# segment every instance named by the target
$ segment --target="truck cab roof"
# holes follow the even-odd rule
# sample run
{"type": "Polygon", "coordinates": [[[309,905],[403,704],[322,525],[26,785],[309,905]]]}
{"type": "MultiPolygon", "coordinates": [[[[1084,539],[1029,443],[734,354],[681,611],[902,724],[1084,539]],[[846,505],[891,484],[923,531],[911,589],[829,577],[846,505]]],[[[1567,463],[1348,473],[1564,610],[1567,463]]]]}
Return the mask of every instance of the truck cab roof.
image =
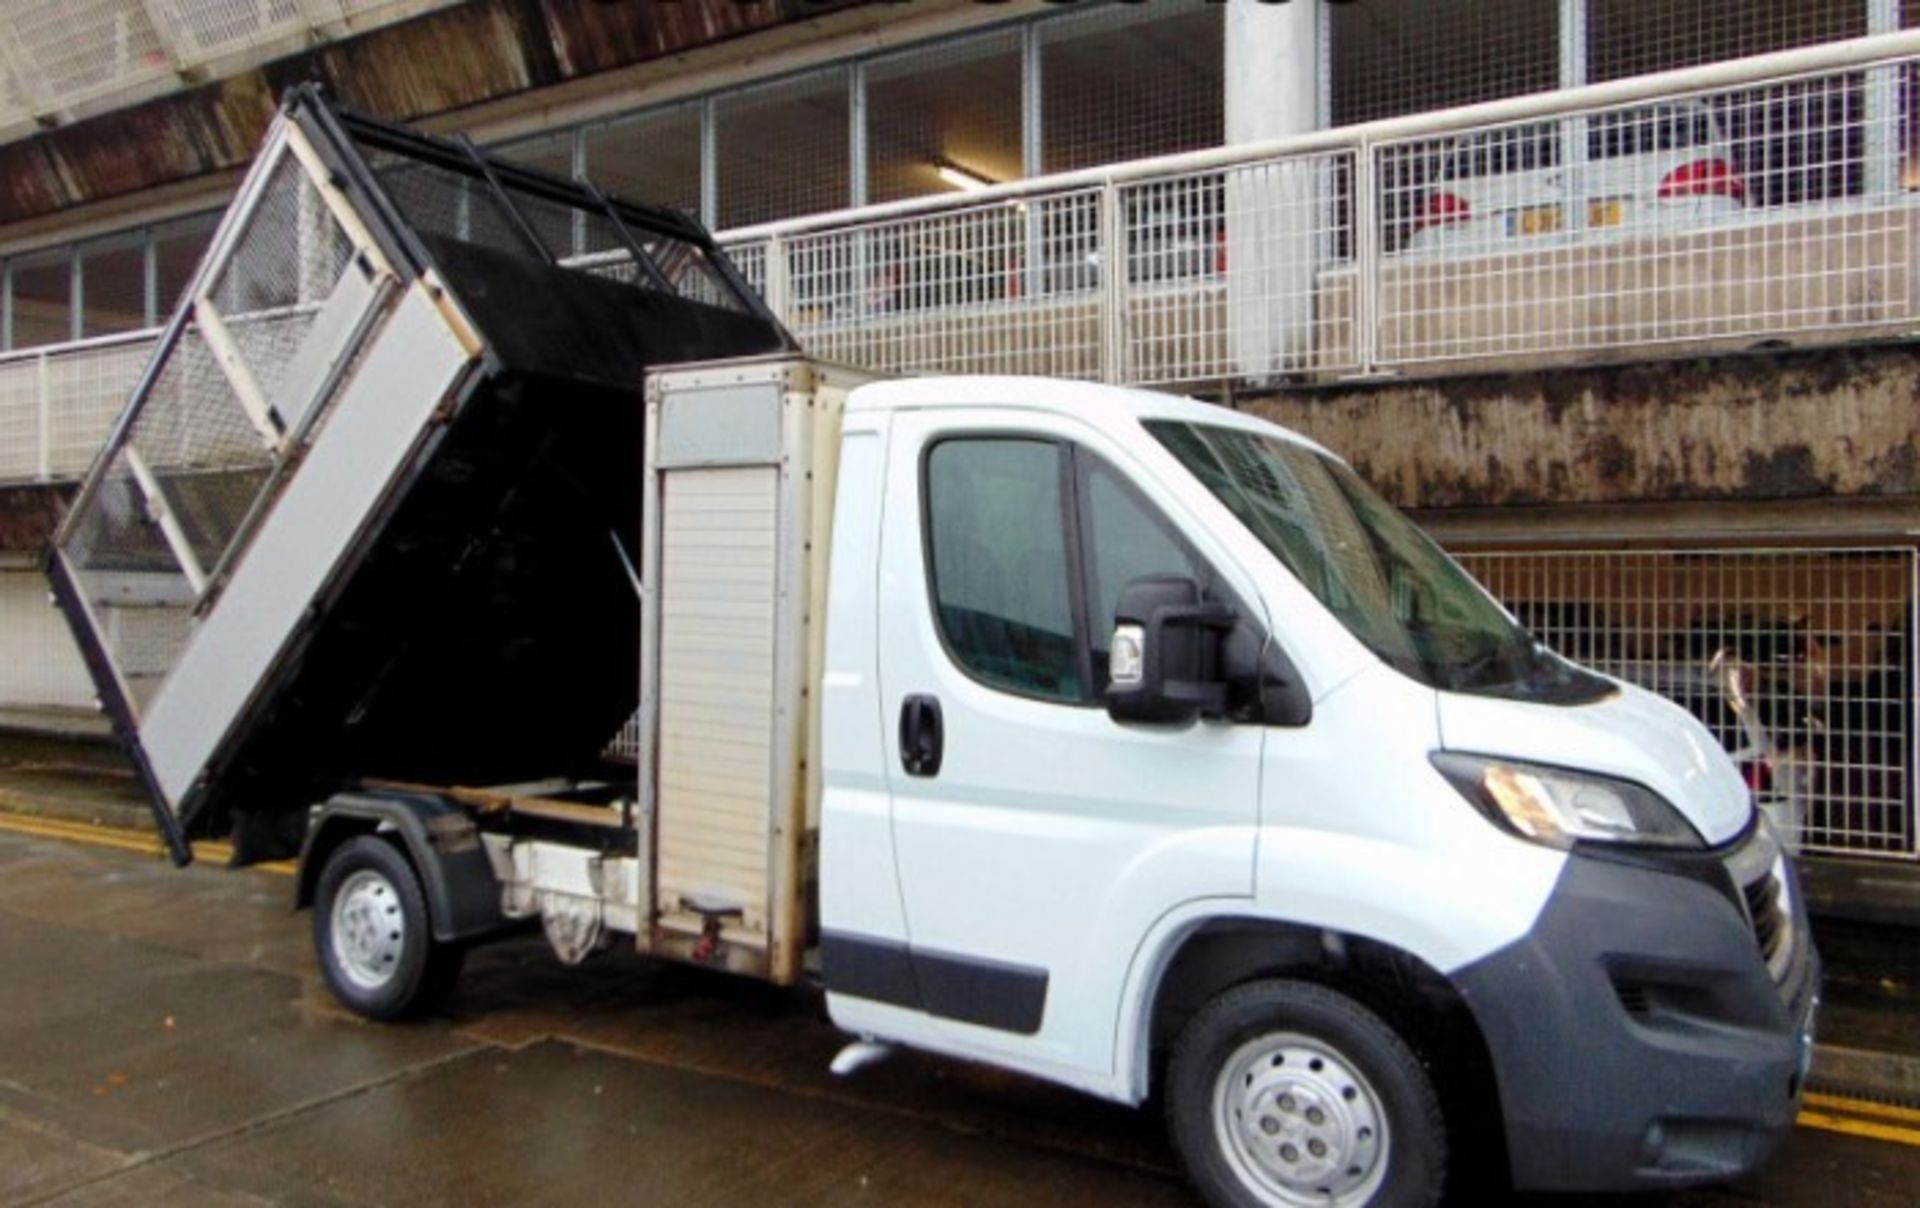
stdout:
{"type": "Polygon", "coordinates": [[[1157,391],[1046,377],[1011,375],[931,376],[876,382],[859,387],[848,398],[847,409],[850,413],[985,407],[1032,410],[1098,420],[1168,420],[1237,428],[1288,440],[1328,456],[1335,456],[1318,443],[1267,420],[1189,397],[1157,391]]]}

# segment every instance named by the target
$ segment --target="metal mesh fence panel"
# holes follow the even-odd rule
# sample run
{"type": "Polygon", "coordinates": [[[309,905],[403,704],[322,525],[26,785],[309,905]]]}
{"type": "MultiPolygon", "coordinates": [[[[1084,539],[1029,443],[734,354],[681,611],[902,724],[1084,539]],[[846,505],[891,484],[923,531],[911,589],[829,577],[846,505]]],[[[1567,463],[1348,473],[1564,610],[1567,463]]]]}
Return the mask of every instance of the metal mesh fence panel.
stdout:
{"type": "Polygon", "coordinates": [[[1381,146],[1374,161],[1380,189],[1378,359],[1400,365],[1620,348],[1642,355],[1665,345],[1719,341],[1733,348],[1794,332],[1902,326],[1915,314],[1911,209],[1904,202],[1890,149],[1900,146],[1901,113],[1892,105],[1867,106],[1860,73],[1837,73],[1770,86],[1686,97],[1381,146]],[[1821,130],[1817,138],[1790,133],[1812,124],[1821,130]]]}
{"type": "Polygon", "coordinates": [[[127,442],[149,467],[203,570],[212,570],[225,556],[274,464],[274,455],[242,408],[229,381],[195,326],[188,326],[170,352],[159,375],[143,398],[127,442]]]}
{"type": "Polygon", "coordinates": [[[585,174],[610,195],[669,207],[697,215],[701,197],[701,148],[702,106],[696,104],[683,104],[592,125],[584,129],[585,174]]]}
{"type": "Polygon", "coordinates": [[[1326,7],[1332,123],[1343,125],[1554,89],[1560,83],[1559,5],[1543,0],[1360,0],[1326,7]]]}
{"type": "Polygon", "coordinates": [[[42,368],[37,355],[0,362],[0,481],[27,481],[36,478],[40,472],[42,368]]]}
{"type": "Polygon", "coordinates": [[[1697,716],[1735,757],[1762,807],[1810,852],[1912,857],[1917,853],[1913,803],[1915,550],[1909,548],[1710,549],[1706,550],[1478,552],[1458,556],[1543,642],[1572,659],[1669,697],[1697,716]]]}
{"type": "Polygon", "coordinates": [[[889,372],[1000,372],[1091,378],[1100,374],[1102,263],[1099,254],[1099,194],[1077,191],[796,238],[785,245],[789,327],[816,356],[889,372]]]}
{"type": "Polygon", "coordinates": [[[1045,20],[1038,25],[1040,42],[1042,171],[1050,173],[1218,145],[1224,140],[1224,17],[1219,5],[1116,5],[1045,20]]]}
{"type": "Polygon", "coordinates": [[[640,716],[637,710],[616,733],[602,753],[602,758],[612,762],[631,765],[637,764],[639,757],[641,730],[640,716]]]}
{"type": "Polygon", "coordinates": [[[1797,46],[1861,36],[1868,32],[1868,0],[1586,0],[1588,78],[1600,81],[1749,56],[1797,46]]]}
{"type": "Polygon", "coordinates": [[[44,376],[47,457],[49,473],[54,478],[78,477],[92,464],[152,354],[155,338],[144,338],[47,354],[44,376]]]}
{"type": "Polygon", "coordinates": [[[123,448],[111,457],[86,506],[69,529],[63,551],[98,619],[113,660],[138,709],[144,706],[185,643],[194,592],[164,536],[123,448]]]}
{"type": "Polygon", "coordinates": [[[766,281],[768,246],[764,240],[756,243],[729,245],[724,249],[745,282],[764,299],[767,291],[766,281]]]}
{"type": "Polygon", "coordinates": [[[372,155],[382,185],[408,224],[423,236],[452,239],[484,246],[523,257],[536,250],[513,220],[479,179],[428,162],[372,155]]]}
{"type": "Polygon", "coordinates": [[[719,196],[715,226],[725,229],[845,207],[851,201],[850,77],[846,69],[833,68],[745,89],[720,97],[715,104],[716,171],[719,196]]]}
{"type": "Polygon", "coordinates": [[[865,70],[870,201],[877,203],[952,191],[955,186],[939,174],[944,166],[989,183],[1023,177],[1021,33],[1007,28],[872,60],[865,70]]]}
{"type": "MultiPolygon", "coordinates": [[[[291,392],[311,393],[312,382],[291,382],[290,373],[326,299],[332,294],[351,260],[352,245],[296,158],[287,154],[274,169],[242,233],[215,276],[206,295],[266,401],[284,421],[305,414],[312,399],[288,397],[291,392]]],[[[174,351],[176,363],[200,351],[197,334],[185,341],[174,351]]],[[[225,413],[245,424],[245,416],[229,391],[225,413]]],[[[192,367],[196,383],[204,376],[197,365],[192,367]]]]}
{"type": "Polygon", "coordinates": [[[1124,238],[1126,379],[1138,382],[1196,381],[1232,377],[1264,382],[1288,375],[1350,368],[1357,363],[1355,278],[1351,258],[1351,154],[1340,153],[1265,161],[1223,170],[1139,182],[1120,189],[1119,211],[1124,238]]]}

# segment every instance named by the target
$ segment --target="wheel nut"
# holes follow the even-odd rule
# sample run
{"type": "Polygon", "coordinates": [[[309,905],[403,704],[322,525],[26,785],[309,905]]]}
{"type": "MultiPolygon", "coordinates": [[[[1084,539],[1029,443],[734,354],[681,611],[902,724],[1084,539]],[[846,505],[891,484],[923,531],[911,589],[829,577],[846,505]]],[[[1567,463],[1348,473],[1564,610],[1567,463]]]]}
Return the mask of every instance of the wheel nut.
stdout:
{"type": "Polygon", "coordinates": [[[1318,1107],[1308,1108],[1306,1115],[1309,1122],[1315,1125],[1319,1125],[1325,1123],[1325,1113],[1318,1107]]]}
{"type": "Polygon", "coordinates": [[[1277,1135],[1281,1128],[1280,1121],[1276,1118],[1270,1116],[1260,1119],[1260,1127],[1267,1136],[1277,1135]]]}
{"type": "Polygon", "coordinates": [[[1296,1102],[1294,1098],[1291,1094],[1283,1094],[1278,1101],[1278,1105],[1282,1111],[1291,1112],[1296,1111],[1296,1102]]]}
{"type": "Polygon", "coordinates": [[[1283,1160],[1289,1163],[1294,1163],[1298,1161],[1299,1157],[1299,1151],[1293,1144],[1286,1144],[1280,1147],[1280,1153],[1283,1160]]]}
{"type": "Polygon", "coordinates": [[[1308,1143],[1309,1152],[1316,1158],[1325,1156],[1326,1152],[1326,1145],[1320,1140],[1316,1138],[1310,1140],[1308,1143]]]}

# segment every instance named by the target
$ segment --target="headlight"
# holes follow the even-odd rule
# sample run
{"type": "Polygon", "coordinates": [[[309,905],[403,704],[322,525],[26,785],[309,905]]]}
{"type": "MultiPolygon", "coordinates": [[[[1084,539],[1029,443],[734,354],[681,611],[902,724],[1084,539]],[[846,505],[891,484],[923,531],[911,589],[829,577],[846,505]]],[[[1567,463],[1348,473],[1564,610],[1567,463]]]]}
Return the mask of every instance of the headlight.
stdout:
{"type": "Polygon", "coordinates": [[[1704,848],[1701,837],[1673,806],[1652,791],[1634,783],[1586,773],[1495,758],[1440,752],[1431,757],[1436,768],[1474,805],[1496,823],[1525,838],[1564,850],[1579,841],[1678,848],[1704,848]]]}

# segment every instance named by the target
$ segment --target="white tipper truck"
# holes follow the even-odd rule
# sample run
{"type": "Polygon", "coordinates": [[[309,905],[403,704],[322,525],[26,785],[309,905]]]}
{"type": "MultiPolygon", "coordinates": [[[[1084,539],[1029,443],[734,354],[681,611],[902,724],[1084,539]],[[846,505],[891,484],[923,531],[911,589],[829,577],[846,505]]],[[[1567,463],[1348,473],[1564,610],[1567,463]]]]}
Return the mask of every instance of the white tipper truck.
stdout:
{"type": "Polygon", "coordinates": [[[1664,1187],[1729,1177],[1760,1163],[1792,1123],[1807,1068],[1820,975],[1791,861],[1715,740],[1681,708],[1552,655],[1334,454],[1262,421],[1169,395],[1054,380],[961,377],[879,382],[807,360],[697,223],[331,108],[307,91],[292,96],[49,554],[49,576],[179,861],[195,835],[232,834],[240,863],[301,853],[299,888],[327,983],[348,1007],[381,1020],[425,1009],[451,985],[466,947],[534,919],[567,962],[613,943],[785,984],[819,980],[849,1067],[893,1044],[996,1065],[1133,1105],[1159,1096],[1194,1187],[1214,1204],[1431,1206],[1466,1161],[1493,1161],[1517,1188],[1575,1190],[1664,1187]],[[623,722],[638,756],[623,772],[601,754],[623,722]]]}

